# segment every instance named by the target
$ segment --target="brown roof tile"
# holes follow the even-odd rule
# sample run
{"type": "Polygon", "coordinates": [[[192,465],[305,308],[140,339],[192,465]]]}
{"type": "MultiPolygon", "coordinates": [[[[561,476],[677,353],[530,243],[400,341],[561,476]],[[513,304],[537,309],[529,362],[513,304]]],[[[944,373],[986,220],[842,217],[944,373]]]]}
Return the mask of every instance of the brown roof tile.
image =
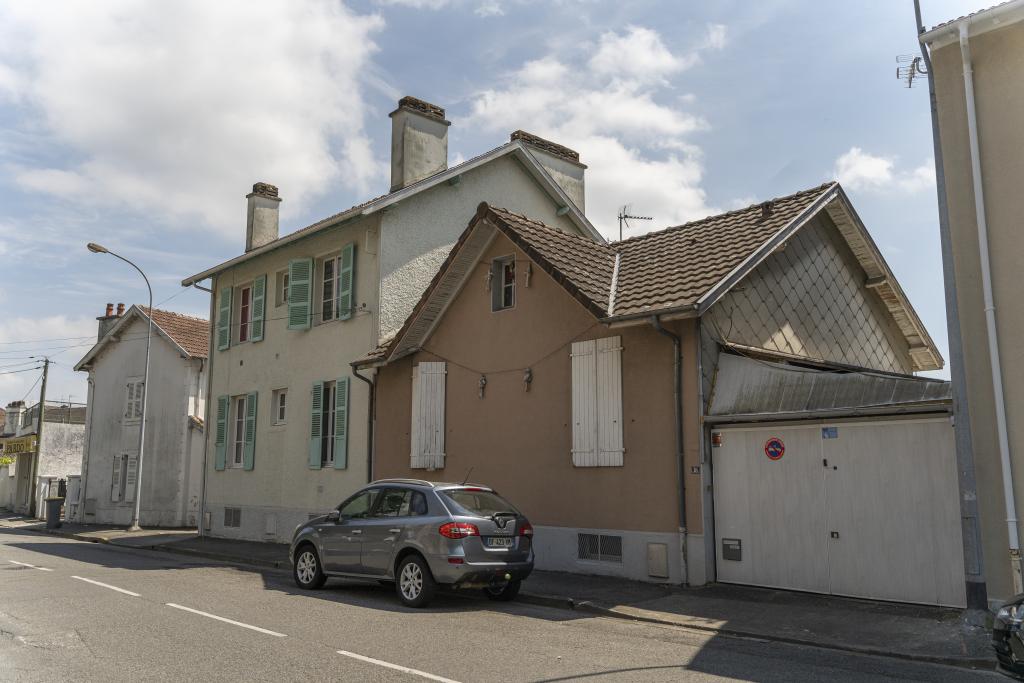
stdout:
{"type": "MultiPolygon", "coordinates": [[[[152,317],[154,324],[162,330],[191,356],[201,358],[208,358],[208,352],[210,328],[208,320],[159,309],[152,309],[152,317]]],[[[148,313],[149,309],[144,306],[136,306],[141,312],[148,313]]]]}

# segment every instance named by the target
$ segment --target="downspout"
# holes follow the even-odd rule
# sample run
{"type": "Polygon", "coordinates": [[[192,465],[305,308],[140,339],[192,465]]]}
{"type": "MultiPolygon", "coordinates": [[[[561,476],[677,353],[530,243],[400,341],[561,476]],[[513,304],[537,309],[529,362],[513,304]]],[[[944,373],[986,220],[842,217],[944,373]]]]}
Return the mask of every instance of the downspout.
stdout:
{"type": "Polygon", "coordinates": [[[205,524],[206,516],[206,503],[208,468],[208,446],[209,436],[212,432],[208,429],[211,406],[212,374],[212,363],[215,349],[214,338],[216,326],[215,315],[215,299],[212,288],[206,288],[194,282],[192,287],[210,294],[210,329],[208,349],[208,357],[205,367],[207,378],[206,394],[204,398],[204,417],[202,471],[198,526],[198,536],[203,538],[206,534],[205,524]]]}
{"type": "MultiPolygon", "coordinates": [[[[972,610],[987,610],[988,604],[983,555],[980,534],[977,488],[970,417],[966,402],[966,377],[964,367],[963,344],[952,247],[937,102],[929,47],[921,41],[919,46],[926,69],[929,94],[938,209],[940,245],[943,268],[944,293],[948,333],[949,362],[953,389],[953,414],[962,529],[967,607],[972,610]]],[[[921,18],[920,0],[914,0],[916,27],[920,35],[925,31],[921,18]]]]}
{"type": "Polygon", "coordinates": [[[683,411],[681,365],[681,342],[680,337],[663,327],[658,315],[652,315],[649,319],[652,326],[656,331],[672,340],[673,348],[674,411],[678,501],[679,507],[678,511],[679,521],[680,551],[682,563],[683,585],[687,585],[689,576],[687,560],[687,535],[685,493],[685,474],[682,413],[683,411]]]}
{"type": "Polygon", "coordinates": [[[1002,474],[1011,570],[1015,595],[1024,591],[1024,580],[1022,574],[1018,524],[1013,487],[1013,478],[998,341],[991,273],[985,204],[984,199],[974,93],[973,74],[969,44],[968,21],[959,25],[959,41],[962,55],[973,186],[987,332],[1002,474]]]}
{"type": "Polygon", "coordinates": [[[374,446],[374,431],[376,400],[376,386],[374,380],[359,374],[359,370],[353,363],[352,367],[353,375],[367,384],[369,388],[368,400],[367,435],[367,482],[373,482],[374,446]]]}

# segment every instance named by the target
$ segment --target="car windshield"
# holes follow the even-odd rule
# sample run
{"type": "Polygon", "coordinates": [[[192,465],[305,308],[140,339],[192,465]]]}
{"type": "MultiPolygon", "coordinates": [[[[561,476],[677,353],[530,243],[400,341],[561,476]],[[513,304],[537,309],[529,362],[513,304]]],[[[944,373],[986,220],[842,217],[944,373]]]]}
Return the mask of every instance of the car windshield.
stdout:
{"type": "Polygon", "coordinates": [[[439,492],[445,499],[452,504],[456,513],[460,515],[472,516],[489,517],[501,512],[512,513],[517,513],[517,509],[494,492],[477,489],[453,489],[439,492]]]}

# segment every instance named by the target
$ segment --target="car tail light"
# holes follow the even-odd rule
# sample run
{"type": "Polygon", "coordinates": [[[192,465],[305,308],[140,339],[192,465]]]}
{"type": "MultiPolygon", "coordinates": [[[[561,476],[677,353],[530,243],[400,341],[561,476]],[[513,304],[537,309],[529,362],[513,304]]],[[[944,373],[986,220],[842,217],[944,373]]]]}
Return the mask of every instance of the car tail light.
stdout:
{"type": "Polygon", "coordinates": [[[464,558],[460,557],[448,557],[448,563],[450,564],[459,565],[464,564],[464,558]]]}
{"type": "Polygon", "coordinates": [[[476,525],[468,523],[456,522],[450,522],[439,526],[439,533],[447,538],[454,539],[458,539],[473,536],[480,536],[479,531],[476,525]]]}
{"type": "Polygon", "coordinates": [[[534,530],[532,526],[529,522],[524,520],[521,524],[519,530],[519,536],[532,537],[534,534],[534,530]]]}

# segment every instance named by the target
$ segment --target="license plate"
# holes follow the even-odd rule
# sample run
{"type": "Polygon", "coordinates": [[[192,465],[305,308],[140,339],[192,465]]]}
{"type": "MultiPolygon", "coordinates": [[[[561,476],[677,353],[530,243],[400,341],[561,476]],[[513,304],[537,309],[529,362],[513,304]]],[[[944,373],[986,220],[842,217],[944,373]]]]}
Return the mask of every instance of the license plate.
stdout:
{"type": "Polygon", "coordinates": [[[497,548],[512,548],[514,539],[510,537],[489,537],[487,540],[488,547],[497,548]]]}

